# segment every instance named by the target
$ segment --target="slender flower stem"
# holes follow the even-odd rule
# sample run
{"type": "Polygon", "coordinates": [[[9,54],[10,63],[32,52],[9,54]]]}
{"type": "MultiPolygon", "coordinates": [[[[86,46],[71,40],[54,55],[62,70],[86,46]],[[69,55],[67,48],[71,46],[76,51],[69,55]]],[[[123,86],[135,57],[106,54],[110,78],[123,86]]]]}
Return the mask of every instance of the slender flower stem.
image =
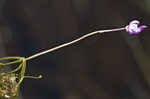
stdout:
{"type": "Polygon", "coordinates": [[[7,78],[8,77],[10,78],[5,82],[1,82],[0,85],[0,90],[2,94],[2,97],[0,94],[0,98],[9,98],[7,97],[5,96],[8,96],[9,94],[14,96],[10,96],[11,99],[15,99],[17,98],[18,94],[18,91],[20,87],[20,85],[22,82],[24,78],[30,78],[37,79],[42,78],[42,75],[36,76],[38,77],[30,76],[25,76],[26,68],[26,61],[29,60],[33,59],[40,56],[54,51],[64,47],[68,46],[86,38],[93,35],[106,33],[107,32],[112,32],[126,30],[126,32],[127,32],[132,35],[137,34],[138,34],[148,26],[144,25],[140,26],[139,25],[140,22],[138,20],[134,20],[130,22],[126,27],[122,28],[113,29],[105,30],[101,30],[89,33],[78,38],[67,43],[62,44],[52,48],[38,53],[28,57],[27,58],[23,57],[4,57],[0,58],[0,66],[5,67],[3,66],[7,66],[13,64],[19,63],[18,67],[17,67],[14,69],[8,72],[0,72],[0,77],[1,77],[5,80],[3,77],[7,78]],[[6,83],[12,81],[12,79],[15,79],[13,80],[16,84],[17,83],[15,87],[14,85],[12,86],[16,89],[14,90],[12,92],[8,90],[10,89],[9,87],[10,83],[6,83]],[[7,90],[2,90],[3,86],[4,84],[6,88],[5,89],[7,90]],[[8,75],[13,75],[12,78],[8,75]],[[8,63],[5,61],[9,61],[8,63]],[[16,98],[14,98],[15,96],[16,98]]]}
{"type": "Polygon", "coordinates": [[[107,30],[102,30],[89,33],[80,37],[79,38],[67,43],[65,43],[63,44],[52,48],[41,52],[33,55],[26,58],[24,59],[28,60],[31,60],[32,59],[40,56],[51,52],[59,49],[70,45],[75,43],[88,37],[96,34],[101,34],[107,32],[113,32],[118,31],[125,30],[125,26],[124,28],[120,28],[107,30]]]}

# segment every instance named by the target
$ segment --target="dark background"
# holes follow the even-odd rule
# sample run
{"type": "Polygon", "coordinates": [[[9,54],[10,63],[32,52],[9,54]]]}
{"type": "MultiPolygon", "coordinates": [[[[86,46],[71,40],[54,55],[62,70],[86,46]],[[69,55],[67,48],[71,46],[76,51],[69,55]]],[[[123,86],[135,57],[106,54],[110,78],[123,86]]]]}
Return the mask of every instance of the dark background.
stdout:
{"type": "MultiPolygon", "coordinates": [[[[150,99],[150,56],[149,58],[150,50],[150,37],[149,28],[138,35],[129,35],[125,31],[119,32],[113,32],[100,35],[96,35],[88,38],[70,46],[42,56],[32,60],[28,61],[26,75],[36,75],[42,74],[43,78],[38,80],[30,79],[25,79],[22,84],[21,89],[21,94],[24,99],[150,99]]],[[[20,56],[27,57],[39,52],[70,41],[90,32],[98,30],[108,29],[122,27],[126,26],[131,21],[135,19],[141,21],[141,24],[145,24],[149,26],[150,22],[150,0],[0,0],[0,52],[0,56],[20,56]]]]}

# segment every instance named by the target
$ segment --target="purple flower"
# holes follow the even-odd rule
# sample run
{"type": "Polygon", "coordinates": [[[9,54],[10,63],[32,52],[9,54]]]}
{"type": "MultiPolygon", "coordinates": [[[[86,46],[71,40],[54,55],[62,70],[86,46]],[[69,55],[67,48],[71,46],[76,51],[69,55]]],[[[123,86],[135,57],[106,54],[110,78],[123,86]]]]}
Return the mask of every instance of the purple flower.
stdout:
{"type": "Polygon", "coordinates": [[[148,27],[145,25],[139,26],[139,27],[137,26],[141,23],[137,20],[134,20],[130,22],[128,26],[125,27],[127,28],[125,28],[128,33],[131,34],[138,34],[144,29],[148,27]]]}

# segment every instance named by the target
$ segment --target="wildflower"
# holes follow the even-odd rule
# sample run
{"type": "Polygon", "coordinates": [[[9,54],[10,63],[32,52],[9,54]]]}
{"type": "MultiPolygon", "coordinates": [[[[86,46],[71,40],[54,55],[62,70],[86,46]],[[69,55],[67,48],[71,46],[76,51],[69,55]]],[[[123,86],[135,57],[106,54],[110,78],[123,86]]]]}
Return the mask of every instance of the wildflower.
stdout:
{"type": "Polygon", "coordinates": [[[0,58],[0,70],[4,68],[3,67],[12,65],[16,64],[19,66],[14,69],[10,71],[3,73],[4,72],[0,71],[0,99],[17,99],[19,95],[20,84],[21,84],[24,78],[29,78],[38,79],[43,77],[41,75],[37,77],[31,76],[25,76],[26,68],[26,61],[28,61],[32,59],[40,56],[51,52],[70,45],[80,41],[90,36],[97,34],[102,34],[108,32],[115,32],[125,30],[130,34],[138,34],[144,29],[148,27],[146,25],[138,26],[140,22],[136,20],[133,21],[131,21],[128,26],[121,28],[111,29],[105,30],[101,30],[89,33],[82,36],[76,39],[71,41],[57,46],[52,48],[38,53],[28,57],[27,58],[23,57],[6,57],[0,58]],[[6,62],[7,60],[8,62],[8,63],[6,62]]]}
{"type": "Polygon", "coordinates": [[[127,28],[125,28],[128,33],[131,34],[138,34],[144,29],[148,27],[145,25],[139,26],[139,27],[137,26],[141,23],[137,20],[134,20],[130,22],[128,26],[125,27],[127,28]]]}

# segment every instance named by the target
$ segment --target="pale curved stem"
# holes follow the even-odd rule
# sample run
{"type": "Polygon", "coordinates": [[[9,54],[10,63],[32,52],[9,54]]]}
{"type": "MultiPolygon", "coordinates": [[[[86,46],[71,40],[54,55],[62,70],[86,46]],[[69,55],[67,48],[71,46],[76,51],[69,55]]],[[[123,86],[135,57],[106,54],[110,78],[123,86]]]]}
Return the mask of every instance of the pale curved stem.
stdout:
{"type": "Polygon", "coordinates": [[[26,60],[31,60],[32,59],[40,56],[51,52],[56,50],[70,45],[75,43],[88,37],[96,34],[101,34],[107,32],[113,32],[118,31],[125,30],[125,26],[124,28],[120,28],[107,30],[102,30],[89,33],[80,37],[79,38],[67,43],[65,43],[61,45],[55,47],[48,50],[46,50],[42,52],[35,54],[26,58],[26,60]]]}

